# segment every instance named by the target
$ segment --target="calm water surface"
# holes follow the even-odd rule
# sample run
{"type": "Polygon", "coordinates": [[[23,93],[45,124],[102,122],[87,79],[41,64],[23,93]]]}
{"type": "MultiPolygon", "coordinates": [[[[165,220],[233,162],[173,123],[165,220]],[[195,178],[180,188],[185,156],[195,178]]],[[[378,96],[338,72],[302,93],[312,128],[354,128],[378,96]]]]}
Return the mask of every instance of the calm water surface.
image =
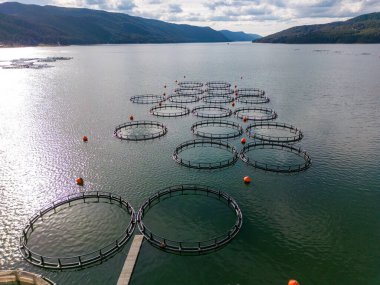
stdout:
{"type": "MultiPolygon", "coordinates": [[[[24,57],[69,56],[74,60],[53,63],[53,68],[38,70],[0,70],[0,269],[21,268],[43,274],[60,284],[116,284],[130,244],[118,254],[103,264],[87,269],[68,272],[47,271],[37,268],[24,261],[18,251],[18,237],[27,220],[34,212],[50,202],[72,193],[93,190],[113,192],[129,200],[136,210],[155,191],[171,185],[183,183],[202,183],[227,192],[238,201],[244,216],[243,228],[234,241],[220,251],[203,256],[178,256],[163,252],[144,242],[131,284],[216,284],[287,284],[288,279],[295,278],[302,284],[333,285],[380,284],[380,166],[380,45],[277,45],[231,44],[118,45],[109,46],[0,49],[0,61],[24,57]],[[158,118],[149,114],[150,105],[132,104],[128,99],[133,95],[146,93],[161,94],[175,88],[174,80],[183,80],[184,75],[189,80],[225,80],[242,87],[263,88],[272,101],[264,106],[274,109],[279,115],[277,122],[289,123],[301,128],[306,137],[297,145],[307,150],[313,158],[313,166],[305,172],[295,175],[277,175],[253,169],[240,161],[232,167],[217,171],[199,171],[178,166],[171,158],[174,148],[183,141],[194,139],[189,127],[199,119],[191,115],[179,118],[158,118]],[[131,143],[115,139],[112,135],[115,126],[126,121],[132,113],[136,119],[158,120],[168,125],[169,133],[164,137],[154,141],[131,143]],[[83,189],[75,185],[75,177],[84,176],[85,184],[83,189]],[[248,186],[241,182],[244,175],[250,175],[254,181],[248,186]],[[90,137],[86,145],[81,140],[83,135],[90,137]]],[[[96,249],[119,234],[128,216],[117,207],[107,206],[97,207],[93,205],[58,213],[40,224],[30,245],[49,254],[77,252],[96,249]]],[[[145,217],[158,234],[190,240],[215,236],[229,228],[235,219],[230,211],[217,201],[182,199],[178,197],[155,206],[145,217]]],[[[264,152],[257,155],[273,161],[287,161],[291,158],[264,152]]],[[[202,151],[212,159],[219,156],[218,152],[202,151]]],[[[239,139],[231,139],[230,143],[241,149],[239,139]]],[[[204,160],[194,152],[186,155],[204,160]]],[[[192,107],[203,103],[187,104],[192,107]]]]}

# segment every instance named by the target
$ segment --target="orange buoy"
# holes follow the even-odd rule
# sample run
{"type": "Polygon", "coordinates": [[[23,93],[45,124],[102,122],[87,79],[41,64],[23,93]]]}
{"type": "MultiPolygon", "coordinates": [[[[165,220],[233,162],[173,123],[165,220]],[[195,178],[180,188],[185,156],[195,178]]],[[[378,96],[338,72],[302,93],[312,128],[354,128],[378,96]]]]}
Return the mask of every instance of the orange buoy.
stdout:
{"type": "Polygon", "coordinates": [[[244,180],[244,183],[249,184],[251,182],[251,178],[249,176],[245,176],[243,180],[244,180]]]}
{"type": "Polygon", "coordinates": [[[300,285],[298,281],[291,279],[293,280],[289,280],[288,285],[300,285]]]}
{"type": "Polygon", "coordinates": [[[88,137],[87,136],[83,136],[82,140],[84,141],[82,142],[87,142],[88,141],[88,137]]]}
{"type": "Polygon", "coordinates": [[[132,115],[128,118],[132,121],[134,120],[134,116],[132,115]]]}
{"type": "Polygon", "coordinates": [[[80,177],[75,180],[77,185],[82,186],[84,185],[84,181],[83,178],[80,177]]]}
{"type": "Polygon", "coordinates": [[[246,143],[246,139],[244,138],[242,138],[241,141],[242,144],[245,144],[246,143]]]}
{"type": "Polygon", "coordinates": [[[235,103],[233,101],[231,105],[232,105],[233,108],[235,105],[235,103]]]}
{"type": "Polygon", "coordinates": [[[244,123],[245,122],[249,121],[248,120],[248,119],[245,115],[243,118],[244,123]]]}

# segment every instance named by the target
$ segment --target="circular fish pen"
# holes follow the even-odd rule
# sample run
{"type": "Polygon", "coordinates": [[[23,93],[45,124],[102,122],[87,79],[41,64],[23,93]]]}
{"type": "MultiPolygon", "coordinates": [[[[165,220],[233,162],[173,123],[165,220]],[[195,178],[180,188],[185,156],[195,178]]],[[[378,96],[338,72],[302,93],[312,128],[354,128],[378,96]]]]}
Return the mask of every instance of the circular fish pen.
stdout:
{"type": "Polygon", "coordinates": [[[198,117],[209,118],[221,118],[228,117],[232,115],[232,111],[229,108],[220,106],[205,105],[201,105],[201,106],[194,107],[192,110],[192,114],[198,117]]]}
{"type": "Polygon", "coordinates": [[[265,96],[265,91],[260,89],[254,88],[240,88],[235,91],[235,93],[239,96],[248,96],[261,97],[265,96]]]}
{"type": "Polygon", "coordinates": [[[231,96],[235,93],[234,92],[232,89],[226,88],[227,89],[222,88],[224,89],[206,89],[206,91],[207,95],[212,96],[231,96]]]}
{"type": "Polygon", "coordinates": [[[173,91],[178,95],[191,96],[196,96],[201,95],[205,92],[202,89],[198,88],[178,88],[173,91]]]}
{"type": "MultiPolygon", "coordinates": [[[[222,141],[209,139],[206,140],[200,139],[196,140],[192,140],[184,142],[177,146],[173,153],[172,157],[177,163],[186,167],[191,168],[205,170],[219,169],[231,166],[235,164],[239,157],[238,153],[234,146],[222,141]],[[187,159],[179,156],[182,153],[194,149],[204,148],[209,155],[210,151],[206,148],[212,148],[220,150],[228,154],[228,158],[219,159],[220,156],[217,156],[219,160],[213,161],[197,161],[193,155],[191,159],[187,159]]],[[[203,153],[201,156],[203,159],[203,153]]]]}
{"type": "Polygon", "coordinates": [[[180,81],[182,82],[178,82],[178,86],[180,86],[182,88],[201,88],[203,87],[203,83],[202,82],[194,81],[180,81]]]}
{"type": "Polygon", "coordinates": [[[243,161],[249,165],[253,166],[254,168],[261,169],[266,171],[282,173],[291,173],[304,171],[310,167],[312,162],[311,158],[308,153],[300,148],[295,147],[291,145],[281,143],[277,143],[273,142],[272,143],[264,142],[254,142],[250,143],[243,148],[240,153],[240,157],[243,161]],[[273,164],[267,163],[253,159],[248,156],[249,152],[255,151],[256,150],[269,150],[271,151],[276,150],[283,151],[294,154],[296,156],[297,156],[302,163],[294,163],[287,165],[273,164]]]}
{"type": "Polygon", "coordinates": [[[240,102],[238,103],[249,104],[262,104],[269,103],[270,101],[270,99],[268,97],[264,96],[263,97],[257,96],[241,95],[239,95],[236,97],[236,101],[240,102]]]}
{"type": "Polygon", "coordinates": [[[205,86],[209,89],[227,89],[231,87],[231,84],[227,82],[223,81],[210,81],[205,84],[205,86]]]}
{"type": "Polygon", "coordinates": [[[130,100],[132,102],[138,104],[152,104],[159,103],[165,101],[165,97],[161,95],[147,94],[143,95],[136,95],[131,97],[130,100]]]}
{"type": "Polygon", "coordinates": [[[243,107],[235,109],[234,113],[238,118],[243,119],[258,121],[264,121],[273,120],[277,118],[277,114],[274,110],[269,108],[255,107],[243,107]]]}
{"type": "Polygon", "coordinates": [[[204,121],[199,121],[195,123],[191,126],[191,130],[195,135],[203,138],[216,139],[227,139],[239,137],[243,134],[243,128],[238,124],[234,122],[230,121],[222,120],[218,121],[212,120],[202,120],[204,121]],[[218,133],[215,133],[210,130],[208,132],[200,129],[209,129],[210,127],[214,129],[213,127],[218,127],[219,131],[218,133]],[[227,132],[220,133],[220,128],[224,128],[227,132]]]}
{"type": "Polygon", "coordinates": [[[139,210],[136,218],[139,230],[150,244],[160,249],[171,253],[184,254],[203,254],[215,251],[223,247],[233,240],[241,228],[243,220],[242,213],[238,205],[234,199],[226,193],[224,192],[212,189],[206,186],[186,184],[184,185],[178,185],[169,187],[159,191],[151,196],[147,201],[145,201],[139,210]],[[186,241],[172,240],[158,235],[154,233],[144,224],[143,219],[149,210],[160,202],[170,198],[184,195],[201,195],[208,198],[213,198],[225,203],[234,213],[236,217],[234,225],[224,234],[213,237],[206,240],[194,241],[186,241]]]}
{"type": "Polygon", "coordinates": [[[191,111],[186,107],[182,105],[176,104],[166,104],[159,106],[155,106],[150,109],[150,113],[155,116],[164,117],[178,117],[188,115],[191,111]]]}
{"type": "Polygon", "coordinates": [[[178,103],[180,104],[193,103],[197,102],[201,99],[196,95],[184,95],[174,94],[168,97],[168,101],[172,102],[173,103],[178,103]]]}
{"type": "Polygon", "coordinates": [[[249,137],[263,141],[269,142],[286,143],[292,143],[300,141],[303,137],[302,131],[294,126],[289,124],[273,122],[259,122],[257,123],[251,124],[246,128],[246,132],[249,137]]]}
{"type": "Polygon", "coordinates": [[[55,283],[49,279],[41,275],[25,271],[17,270],[0,270],[0,284],[8,284],[8,285],[12,284],[25,285],[56,285],[56,283],[55,283]]]}
{"type": "Polygon", "coordinates": [[[125,200],[121,197],[110,193],[93,191],[89,192],[70,195],[53,203],[40,211],[31,218],[26,226],[23,230],[20,239],[20,252],[25,259],[32,264],[47,269],[72,269],[85,267],[105,260],[111,257],[121,249],[128,241],[132,235],[135,227],[135,215],[132,206],[125,200]],[[118,237],[117,239],[97,250],[78,255],[70,256],[46,256],[33,251],[29,246],[28,243],[34,231],[39,227],[38,223],[42,221],[51,214],[55,214],[64,209],[69,209],[73,206],[84,203],[106,203],[116,205],[127,212],[130,216],[130,220],[127,226],[118,237]]]}
{"type": "Polygon", "coordinates": [[[120,125],[116,127],[114,132],[114,136],[122,140],[137,141],[149,140],[157,138],[164,136],[167,132],[167,127],[163,124],[159,122],[155,121],[131,121],[120,125]]]}
{"type": "Polygon", "coordinates": [[[230,103],[234,101],[234,99],[232,96],[228,95],[206,95],[208,96],[204,96],[202,100],[206,103],[209,104],[223,104],[230,103]]]}

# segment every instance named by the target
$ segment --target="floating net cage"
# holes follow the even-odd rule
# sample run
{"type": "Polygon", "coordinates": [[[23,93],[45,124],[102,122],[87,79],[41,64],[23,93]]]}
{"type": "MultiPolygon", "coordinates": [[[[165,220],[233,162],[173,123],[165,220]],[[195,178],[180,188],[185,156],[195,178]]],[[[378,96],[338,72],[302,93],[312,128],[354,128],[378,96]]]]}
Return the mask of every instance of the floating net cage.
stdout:
{"type": "Polygon", "coordinates": [[[208,96],[204,96],[202,100],[206,103],[209,104],[223,104],[230,103],[234,101],[234,99],[232,96],[228,95],[206,95],[208,96]]]}
{"type": "Polygon", "coordinates": [[[231,87],[231,84],[227,82],[223,81],[210,81],[205,84],[205,86],[209,89],[227,89],[231,87]]]}
{"type": "Polygon", "coordinates": [[[85,267],[105,260],[111,257],[121,249],[128,241],[132,235],[135,227],[135,215],[132,206],[125,200],[121,197],[110,193],[93,191],[93,192],[80,193],[71,195],[52,203],[52,204],[41,210],[31,218],[29,219],[28,223],[22,232],[22,236],[20,238],[20,252],[25,259],[32,264],[47,269],[72,269],[85,267]],[[107,245],[97,250],[80,255],[67,257],[59,257],[45,256],[32,251],[28,245],[28,240],[35,228],[36,223],[47,215],[57,211],[61,207],[70,207],[74,202],[79,203],[95,202],[100,203],[111,203],[117,205],[128,212],[130,215],[130,220],[128,226],[124,229],[122,233],[118,238],[107,245]]]}
{"type": "Polygon", "coordinates": [[[203,94],[204,93],[203,89],[195,88],[178,88],[173,91],[178,95],[191,96],[198,96],[203,94]]]}
{"type": "Polygon", "coordinates": [[[144,95],[140,95],[132,96],[130,99],[131,102],[138,104],[152,104],[159,103],[165,101],[165,97],[162,95],[146,94],[144,95]]]}
{"type": "Polygon", "coordinates": [[[234,92],[232,89],[228,88],[224,89],[206,89],[205,92],[210,96],[231,96],[235,93],[234,92]]]}
{"type": "Polygon", "coordinates": [[[118,138],[123,140],[136,141],[150,140],[164,136],[168,132],[167,127],[163,124],[159,122],[155,121],[131,121],[120,125],[115,128],[114,135],[118,138]]]}
{"type": "Polygon", "coordinates": [[[198,169],[205,169],[210,170],[223,168],[231,166],[235,164],[239,157],[238,153],[234,146],[231,145],[226,142],[217,140],[207,139],[203,140],[202,138],[197,140],[192,140],[184,142],[177,146],[173,153],[173,158],[177,163],[186,167],[198,169]],[[180,153],[190,149],[196,148],[199,147],[206,147],[217,148],[222,149],[230,153],[231,153],[231,158],[218,161],[214,162],[198,162],[194,160],[190,160],[184,159],[180,157],[180,153]]]}
{"type": "Polygon", "coordinates": [[[200,97],[196,95],[184,95],[174,94],[168,97],[168,101],[172,102],[173,103],[181,103],[179,104],[193,103],[198,102],[200,99],[200,97]]]}
{"type": "Polygon", "coordinates": [[[266,171],[282,173],[290,173],[299,172],[303,171],[307,169],[311,166],[312,162],[311,158],[307,152],[301,149],[288,144],[279,143],[271,142],[254,142],[250,143],[243,148],[240,153],[240,157],[243,161],[249,165],[253,166],[254,168],[261,169],[266,171]],[[275,149],[292,153],[302,158],[304,163],[300,164],[284,165],[269,164],[254,160],[253,160],[248,157],[248,152],[258,149],[275,149]]]}
{"type": "Polygon", "coordinates": [[[198,81],[180,81],[182,82],[178,82],[178,86],[180,86],[182,88],[201,88],[203,87],[203,83],[198,81]]]}
{"type": "Polygon", "coordinates": [[[179,104],[164,104],[166,105],[161,105],[155,106],[150,109],[150,113],[153,115],[161,117],[176,117],[188,115],[190,111],[187,107],[179,104]]]}
{"type": "Polygon", "coordinates": [[[246,104],[260,104],[267,103],[271,100],[269,98],[265,96],[265,91],[260,89],[252,88],[240,88],[235,91],[236,99],[238,102],[246,104]]]}
{"type": "Polygon", "coordinates": [[[261,97],[265,96],[265,91],[260,89],[254,88],[240,88],[235,91],[235,93],[239,96],[248,96],[261,97]]]}
{"type": "Polygon", "coordinates": [[[271,142],[284,143],[294,143],[299,141],[303,138],[303,134],[301,130],[292,125],[283,123],[271,122],[259,122],[250,125],[246,128],[246,132],[249,137],[263,141],[271,142]],[[271,131],[280,131],[280,133],[286,133],[289,134],[285,136],[283,135],[277,135],[271,134],[271,131]]]}
{"type": "Polygon", "coordinates": [[[140,231],[148,242],[152,245],[160,249],[171,253],[184,254],[203,254],[215,251],[223,247],[233,240],[241,228],[243,220],[242,213],[238,205],[234,199],[226,193],[221,191],[212,189],[206,186],[185,184],[186,185],[178,185],[169,187],[159,191],[151,196],[148,200],[143,203],[137,214],[137,223],[140,231]],[[162,200],[181,195],[202,195],[208,198],[213,198],[225,203],[236,215],[236,219],[234,224],[230,230],[226,233],[206,240],[198,241],[181,241],[171,240],[160,236],[154,233],[144,224],[143,220],[144,216],[149,210],[151,208],[162,200]]]}
{"type": "Polygon", "coordinates": [[[195,135],[203,138],[216,139],[227,139],[239,137],[243,134],[243,130],[242,126],[236,123],[231,121],[221,120],[217,121],[213,120],[202,120],[204,121],[199,121],[195,123],[191,126],[191,130],[195,135]],[[203,129],[208,129],[208,127],[221,127],[229,130],[228,132],[220,133],[214,133],[210,131],[200,130],[203,129]]]}
{"type": "Polygon", "coordinates": [[[209,118],[221,118],[228,117],[232,115],[232,111],[229,108],[220,106],[206,105],[203,105],[192,108],[192,112],[193,114],[198,117],[209,118]]]}
{"type": "Polygon", "coordinates": [[[277,114],[273,109],[260,107],[243,107],[235,109],[234,113],[238,118],[242,119],[246,118],[247,120],[262,121],[266,121],[273,120],[277,118],[277,114]]]}
{"type": "Polygon", "coordinates": [[[38,274],[33,273],[25,271],[17,270],[0,270],[0,284],[6,284],[33,285],[56,285],[56,283],[45,277],[38,274]]]}

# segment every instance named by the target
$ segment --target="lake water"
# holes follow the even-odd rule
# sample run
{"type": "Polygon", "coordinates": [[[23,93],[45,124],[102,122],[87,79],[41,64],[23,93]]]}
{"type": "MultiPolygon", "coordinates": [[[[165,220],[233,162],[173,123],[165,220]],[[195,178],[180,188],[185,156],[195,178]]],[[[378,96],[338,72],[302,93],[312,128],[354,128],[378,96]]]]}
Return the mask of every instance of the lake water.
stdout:
{"type": "MultiPolygon", "coordinates": [[[[233,43],[228,44],[191,44],[80,46],[0,49],[0,60],[27,57],[70,56],[72,60],[53,63],[53,68],[37,70],[0,70],[0,269],[18,268],[43,274],[60,284],[116,284],[130,244],[107,262],[87,269],[61,272],[40,269],[23,260],[18,250],[18,238],[27,220],[36,211],[48,203],[72,193],[94,190],[112,192],[126,198],[136,210],[153,192],[172,185],[186,183],[200,183],[225,191],[235,198],[243,213],[243,227],[233,242],[217,252],[201,256],[182,256],[166,253],[144,243],[130,284],[207,284],[211,285],[286,284],[291,277],[303,284],[327,285],[380,284],[380,68],[380,45],[282,45],[233,43]],[[178,118],[158,118],[149,114],[150,105],[131,104],[129,97],[146,93],[159,94],[175,89],[175,80],[185,80],[207,81],[223,80],[239,87],[263,88],[272,101],[264,106],[274,109],[278,114],[277,122],[290,123],[302,129],[305,138],[297,144],[309,152],[314,163],[306,172],[290,175],[279,175],[254,169],[240,161],[231,167],[216,171],[200,171],[179,166],[170,157],[178,144],[195,138],[190,130],[191,124],[201,119],[191,115],[178,118]],[[138,120],[157,120],[167,125],[168,134],[157,140],[133,143],[113,138],[114,126],[128,121],[131,114],[138,120]],[[75,186],[75,178],[84,177],[85,187],[75,186]],[[241,179],[248,174],[254,181],[246,186],[241,179]],[[89,137],[89,143],[82,143],[83,134],[89,137]]],[[[117,207],[103,205],[98,208],[92,204],[75,212],[76,208],[58,213],[42,223],[32,240],[35,248],[48,254],[77,252],[96,249],[119,234],[128,216],[117,207]]],[[[159,234],[174,238],[191,240],[211,237],[224,232],[232,225],[235,216],[222,204],[196,197],[183,199],[175,197],[155,206],[146,216],[146,222],[159,234]]],[[[203,150],[204,157],[192,149],[185,155],[202,160],[208,155],[214,159],[225,154],[203,150]]],[[[271,161],[290,161],[280,153],[272,159],[266,149],[260,157],[271,161]]],[[[228,141],[240,150],[242,146],[238,137],[228,141]]],[[[248,124],[231,116],[230,120],[241,123],[244,127],[248,124]]],[[[186,104],[193,107],[203,103],[186,104]]]]}

